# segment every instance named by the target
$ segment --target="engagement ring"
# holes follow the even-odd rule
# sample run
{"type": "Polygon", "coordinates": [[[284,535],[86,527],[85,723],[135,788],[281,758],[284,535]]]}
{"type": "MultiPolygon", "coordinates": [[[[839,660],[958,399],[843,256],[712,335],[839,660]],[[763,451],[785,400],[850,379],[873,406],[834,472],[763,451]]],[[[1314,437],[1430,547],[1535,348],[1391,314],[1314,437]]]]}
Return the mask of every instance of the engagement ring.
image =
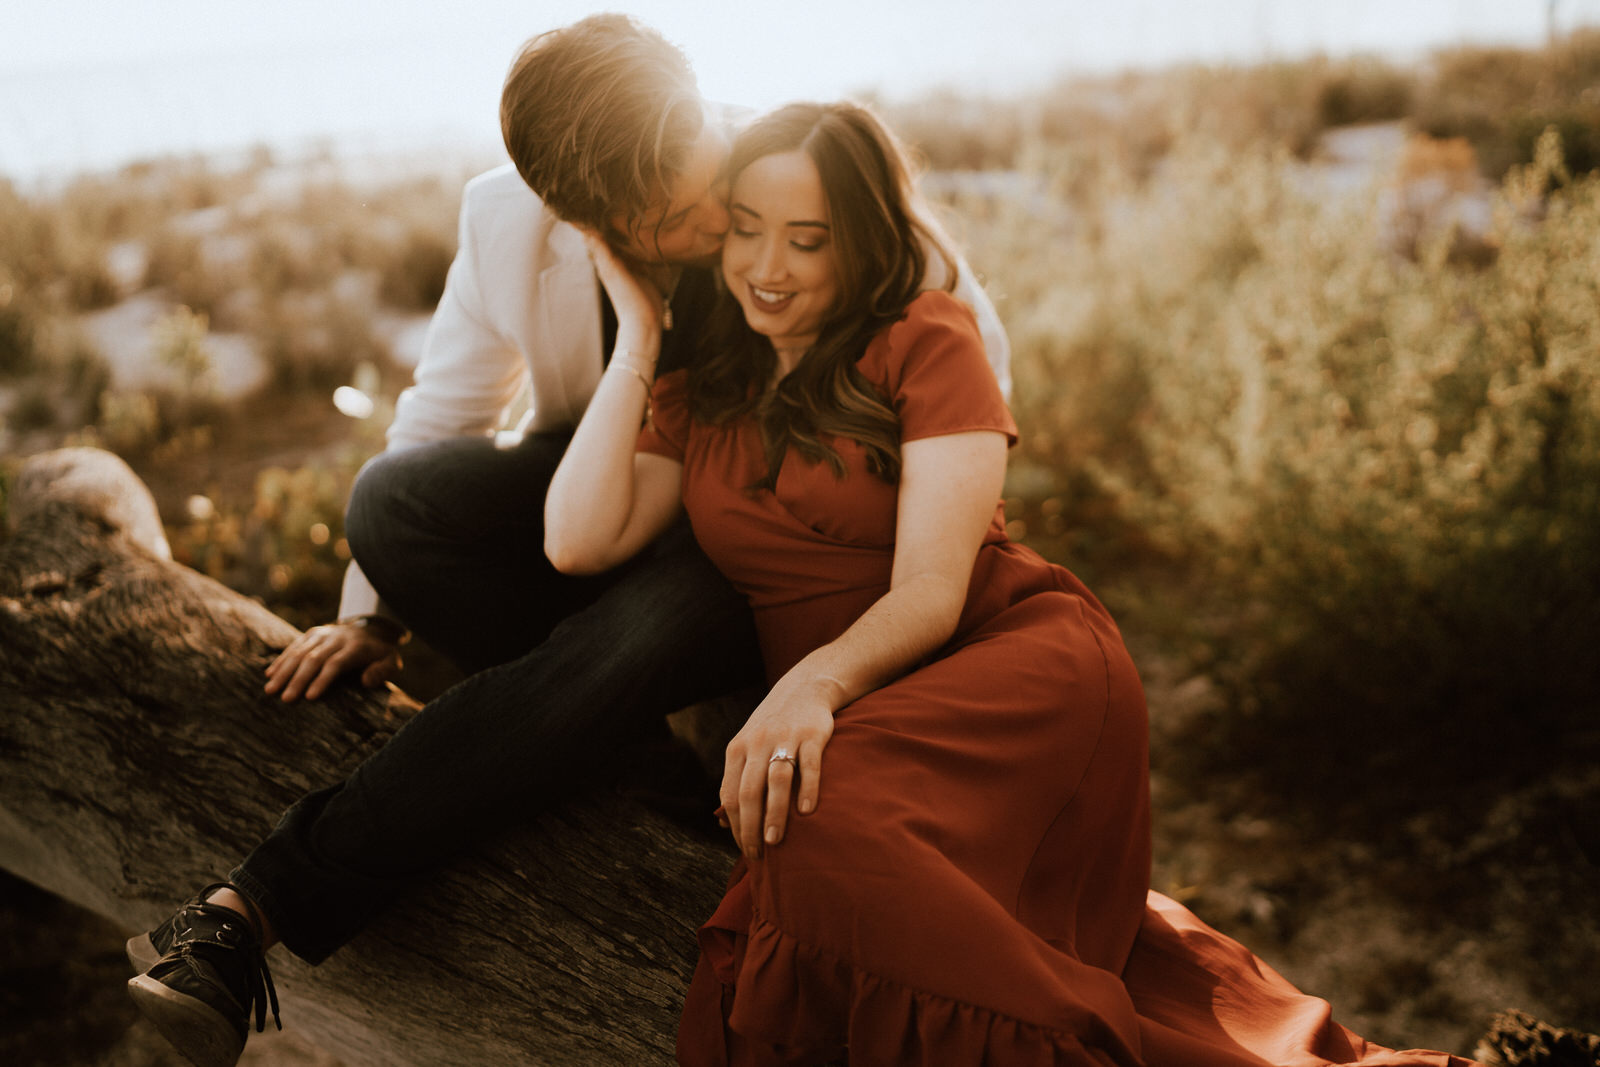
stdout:
{"type": "Polygon", "coordinates": [[[797,768],[797,761],[795,757],[789,754],[788,750],[784,747],[778,747],[769,759],[769,765],[781,761],[786,761],[797,768]]]}

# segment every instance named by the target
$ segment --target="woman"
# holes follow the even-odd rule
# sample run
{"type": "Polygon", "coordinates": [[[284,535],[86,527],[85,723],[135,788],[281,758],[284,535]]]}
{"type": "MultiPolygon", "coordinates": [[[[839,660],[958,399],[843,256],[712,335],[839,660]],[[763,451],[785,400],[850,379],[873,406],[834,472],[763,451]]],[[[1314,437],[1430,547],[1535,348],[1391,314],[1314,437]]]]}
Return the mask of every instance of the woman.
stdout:
{"type": "Polygon", "coordinates": [[[1137,675],[1107,612],[1069,572],[1006,540],[999,500],[1012,425],[968,311],[945,292],[918,292],[932,236],[914,221],[904,162],[872,114],[850,105],[793,105],[754,123],[733,149],[722,327],[696,365],[653,382],[662,297],[632,276],[598,239],[589,246],[618,313],[617,350],[546,498],[546,551],[558,568],[582,574],[626,560],[685,508],[704,549],[753,604],[771,690],[728,747],[721,811],[743,855],[722,904],[701,932],[701,956],[678,1037],[682,1063],[1020,1064],[1449,1063],[1436,1053],[1388,1059],[1325,1019],[1325,1010],[1166,899],[1147,895],[1149,852],[1145,706],[1137,675]]]}

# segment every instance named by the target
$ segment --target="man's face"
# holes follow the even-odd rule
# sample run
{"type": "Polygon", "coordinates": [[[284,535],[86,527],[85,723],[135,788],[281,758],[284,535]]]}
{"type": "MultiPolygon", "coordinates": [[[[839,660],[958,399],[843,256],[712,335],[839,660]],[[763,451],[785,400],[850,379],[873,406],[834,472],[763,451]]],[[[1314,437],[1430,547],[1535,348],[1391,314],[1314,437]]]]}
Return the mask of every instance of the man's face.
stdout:
{"type": "Polygon", "coordinates": [[[614,244],[618,253],[646,264],[662,263],[707,266],[716,264],[730,221],[726,202],[727,188],[724,171],[730,145],[718,124],[707,120],[682,172],[670,185],[665,196],[635,221],[617,215],[610,220],[615,231],[626,239],[614,244]]]}

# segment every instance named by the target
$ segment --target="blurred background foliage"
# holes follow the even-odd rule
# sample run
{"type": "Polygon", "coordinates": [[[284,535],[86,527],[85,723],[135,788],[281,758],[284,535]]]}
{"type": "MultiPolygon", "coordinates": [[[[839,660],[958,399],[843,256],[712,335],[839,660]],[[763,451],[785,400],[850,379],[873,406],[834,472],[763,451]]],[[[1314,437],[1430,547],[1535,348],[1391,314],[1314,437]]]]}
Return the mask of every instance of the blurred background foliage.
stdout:
{"type": "Polygon", "coordinates": [[[1388,736],[1415,728],[1421,745],[1438,725],[1492,735],[1513,717],[1558,746],[1564,730],[1589,728],[1600,675],[1600,386],[1600,177],[1572,178],[1552,130],[1534,162],[1510,172],[1496,194],[1482,262],[1457,260],[1458,231],[1424,232],[1416,257],[1400,253],[1380,187],[1339,199],[1309,194],[1304,170],[1281,149],[1231,150],[1204,138],[1183,138],[1163,160],[1162,180],[1141,184],[1114,175],[1094,183],[1093,224],[1065,225],[1052,241],[1037,241],[1038,214],[1012,208],[995,224],[1007,253],[984,250],[1011,305],[1023,460],[1036,483],[1073,497],[1055,510],[1116,523],[1080,532],[1083,548],[1139,549],[1174,561],[1208,589],[1206,612],[1188,616],[1188,642],[1241,718],[1281,717],[1365,744],[1363,727],[1385,722],[1388,736]]]}
{"type": "Polygon", "coordinates": [[[1019,98],[992,99],[945,93],[899,103],[877,102],[903,137],[919,146],[935,170],[994,170],[1023,166],[1039,146],[1074,146],[1139,175],[1147,172],[1179,137],[1197,135],[1236,147],[1262,143],[1284,147],[1302,159],[1312,154],[1326,129],[1362,123],[1398,121],[1433,138],[1463,137],[1471,144],[1486,178],[1498,181],[1513,167],[1531,162],[1538,137],[1553,124],[1563,136],[1571,169],[1586,173],[1600,163],[1600,28],[1577,29],[1540,49],[1471,46],[1440,51],[1413,65],[1367,56],[1282,61],[1246,67],[1197,65],[1062,82],[1051,90],[1019,98]]]}
{"type": "MultiPolygon", "coordinates": [[[[1569,979],[1600,970],[1600,918],[1568,906],[1594,894],[1600,851],[1600,75],[1600,31],[1579,31],[1537,50],[1462,48],[1404,67],[1370,57],[1185,69],[1074,81],[1023,99],[930,98],[878,106],[927,162],[926,185],[995,298],[1014,344],[1015,409],[1022,432],[1006,490],[1011,533],[1084,575],[1118,613],[1152,684],[1160,797],[1176,813],[1158,844],[1158,882],[1262,948],[1274,938],[1292,963],[1294,938],[1340,890],[1292,845],[1314,833],[1318,852],[1431,885],[1407,890],[1497,932],[1498,941],[1413,945],[1365,973],[1354,1021],[1380,1038],[1417,1041],[1462,1048],[1483,1020],[1461,1018],[1464,1003],[1501,1003],[1515,987],[1541,1014],[1600,1029],[1600,1002],[1569,979]]],[[[0,435],[8,460],[63,443],[93,443],[124,455],[158,495],[176,557],[305,626],[332,618],[346,559],[341,506],[362,460],[375,451],[409,370],[395,352],[437,301],[452,254],[461,175],[350,180],[328,161],[288,166],[263,149],[237,166],[165,159],[27,194],[0,180],[0,435]],[[158,369],[130,385],[106,343],[121,336],[158,369]],[[255,374],[248,390],[231,389],[222,362],[243,347],[255,374]],[[153,310],[127,327],[104,317],[145,302],[153,310]]],[[[1293,973],[1321,989],[1348,978],[1334,932],[1293,973]]]]}

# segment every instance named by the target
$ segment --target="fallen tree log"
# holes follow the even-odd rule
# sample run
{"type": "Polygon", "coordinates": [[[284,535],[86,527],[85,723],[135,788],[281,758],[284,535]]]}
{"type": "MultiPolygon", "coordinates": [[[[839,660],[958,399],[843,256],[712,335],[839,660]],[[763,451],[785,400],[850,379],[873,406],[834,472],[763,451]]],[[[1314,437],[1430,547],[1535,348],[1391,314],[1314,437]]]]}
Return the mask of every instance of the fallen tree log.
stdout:
{"type": "MultiPolygon", "coordinates": [[[[342,687],[320,702],[286,705],[262,693],[262,668],[296,631],[258,604],[171,560],[150,492],[117,457],[92,449],[67,449],[29,459],[9,496],[10,534],[0,547],[0,866],[136,932],[154,925],[200,885],[224,874],[273,824],[281,810],[307,790],[340,778],[402,723],[404,704],[356,687],[342,687]]],[[[678,1012],[694,959],[695,926],[714,907],[730,863],[725,849],[640,804],[610,794],[573,801],[461,857],[421,885],[324,965],[312,969],[279,948],[270,955],[288,1026],[349,1064],[645,1064],[670,1062],[678,1012]]]]}

